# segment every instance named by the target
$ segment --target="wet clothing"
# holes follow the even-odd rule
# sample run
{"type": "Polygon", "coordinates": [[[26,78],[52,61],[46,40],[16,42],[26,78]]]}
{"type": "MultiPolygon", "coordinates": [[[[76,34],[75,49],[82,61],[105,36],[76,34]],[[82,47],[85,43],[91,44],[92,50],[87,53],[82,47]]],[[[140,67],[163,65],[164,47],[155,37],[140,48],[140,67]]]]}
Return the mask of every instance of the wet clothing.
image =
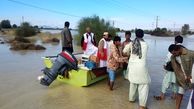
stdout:
{"type": "MultiPolygon", "coordinates": [[[[165,70],[165,73],[164,78],[162,84],[162,88],[161,92],[164,93],[165,93],[167,89],[171,86],[173,92],[176,93],[177,91],[176,80],[175,73],[174,72],[165,70]]],[[[166,63],[170,61],[171,59],[172,54],[169,52],[167,55],[165,62],[165,67],[166,65],[166,63]]]]}
{"type": "Polygon", "coordinates": [[[109,69],[107,69],[108,74],[109,78],[109,79],[111,82],[115,81],[115,73],[116,71],[109,69]]]}
{"type": "Polygon", "coordinates": [[[188,104],[187,109],[193,109],[194,107],[194,89],[193,89],[190,95],[190,98],[188,104]]]}
{"type": "Polygon", "coordinates": [[[132,102],[136,100],[138,93],[139,95],[139,105],[142,106],[146,107],[148,97],[149,89],[149,84],[140,84],[130,83],[129,92],[130,92],[129,95],[129,101],[133,101],[132,102]]]}

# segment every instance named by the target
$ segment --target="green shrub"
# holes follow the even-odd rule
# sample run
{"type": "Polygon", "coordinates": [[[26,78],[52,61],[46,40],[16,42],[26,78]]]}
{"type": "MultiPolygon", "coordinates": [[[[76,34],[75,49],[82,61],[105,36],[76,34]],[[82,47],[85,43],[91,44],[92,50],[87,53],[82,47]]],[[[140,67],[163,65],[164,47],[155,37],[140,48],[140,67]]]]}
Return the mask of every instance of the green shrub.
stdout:
{"type": "Polygon", "coordinates": [[[93,15],[95,16],[89,17],[85,17],[80,20],[78,24],[78,28],[79,36],[75,38],[77,39],[75,40],[79,40],[77,41],[79,46],[80,44],[81,38],[86,31],[86,28],[89,27],[90,27],[93,33],[95,34],[97,42],[98,44],[98,41],[102,38],[103,34],[103,32],[107,31],[108,32],[113,36],[117,35],[116,34],[116,30],[111,24],[109,21],[105,21],[104,19],[100,19],[99,16],[93,15]]]}
{"type": "Polygon", "coordinates": [[[9,20],[2,20],[0,24],[1,28],[11,28],[11,25],[9,20]]]}
{"type": "Polygon", "coordinates": [[[17,25],[15,24],[14,23],[12,27],[14,28],[17,28],[17,25]]]}
{"type": "Polygon", "coordinates": [[[20,38],[32,36],[36,34],[36,29],[31,26],[28,22],[25,22],[21,24],[20,28],[17,28],[15,32],[16,37],[19,37],[20,38]]]}

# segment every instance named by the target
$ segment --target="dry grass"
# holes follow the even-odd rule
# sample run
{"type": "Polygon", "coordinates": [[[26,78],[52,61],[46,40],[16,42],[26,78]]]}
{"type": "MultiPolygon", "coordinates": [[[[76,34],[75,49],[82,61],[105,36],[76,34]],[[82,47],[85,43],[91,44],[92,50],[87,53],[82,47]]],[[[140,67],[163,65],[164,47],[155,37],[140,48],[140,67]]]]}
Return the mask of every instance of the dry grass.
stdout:
{"type": "Polygon", "coordinates": [[[49,42],[54,38],[60,39],[61,37],[59,33],[57,34],[45,33],[41,33],[37,35],[40,39],[42,42],[49,42]]]}
{"type": "Polygon", "coordinates": [[[7,40],[11,40],[15,38],[15,29],[2,29],[2,31],[0,31],[1,36],[3,36],[4,40],[9,41],[7,40]]]}
{"type": "MultiPolygon", "coordinates": [[[[38,33],[37,35],[29,37],[25,37],[25,39],[27,39],[31,41],[33,43],[34,43],[38,40],[41,40],[43,42],[47,42],[53,39],[54,38],[56,38],[60,40],[61,36],[60,33],[58,33],[52,34],[47,32],[45,33],[38,33]]],[[[7,41],[12,40],[15,38],[15,29],[4,29],[3,32],[0,32],[1,35],[4,39],[5,40],[7,41]]]]}

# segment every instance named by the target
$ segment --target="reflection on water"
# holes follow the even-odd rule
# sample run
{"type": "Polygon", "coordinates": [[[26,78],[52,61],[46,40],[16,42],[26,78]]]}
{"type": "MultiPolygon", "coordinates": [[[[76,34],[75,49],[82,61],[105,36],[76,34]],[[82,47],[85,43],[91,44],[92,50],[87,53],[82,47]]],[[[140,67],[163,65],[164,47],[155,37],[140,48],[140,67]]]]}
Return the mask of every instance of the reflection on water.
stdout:
{"type": "MultiPolygon", "coordinates": [[[[105,80],[92,85],[88,87],[78,87],[60,83],[61,82],[56,81],[48,88],[41,85],[39,83],[37,80],[37,76],[41,74],[41,69],[44,68],[43,63],[42,56],[51,55],[55,55],[61,51],[61,44],[57,45],[47,44],[43,44],[48,50],[38,51],[13,51],[9,50],[9,45],[5,44],[0,45],[0,63],[1,61],[0,70],[0,108],[3,109],[64,109],[100,109],[98,108],[107,109],[137,109],[139,103],[129,103],[128,98],[128,91],[129,85],[128,81],[124,80],[119,74],[116,82],[114,91],[109,91],[105,80]]],[[[173,42],[174,38],[168,38],[154,37],[149,35],[145,35],[145,40],[149,45],[148,58],[148,62],[149,72],[151,76],[152,80],[150,87],[150,92],[148,102],[148,107],[151,109],[173,109],[176,102],[170,99],[171,93],[167,93],[167,97],[166,100],[160,102],[153,100],[153,95],[160,93],[161,85],[164,73],[162,67],[167,51],[168,46],[173,42]]],[[[194,36],[184,39],[184,45],[189,48],[194,50],[194,36]]],[[[184,97],[182,105],[182,109],[185,109],[186,107],[189,96],[189,92],[188,90],[184,97]]],[[[80,47],[73,46],[76,48],[75,51],[80,51],[80,47]]],[[[124,34],[121,34],[122,40],[124,40],[124,34]]],[[[135,38],[133,34],[132,39],[135,38]]]]}

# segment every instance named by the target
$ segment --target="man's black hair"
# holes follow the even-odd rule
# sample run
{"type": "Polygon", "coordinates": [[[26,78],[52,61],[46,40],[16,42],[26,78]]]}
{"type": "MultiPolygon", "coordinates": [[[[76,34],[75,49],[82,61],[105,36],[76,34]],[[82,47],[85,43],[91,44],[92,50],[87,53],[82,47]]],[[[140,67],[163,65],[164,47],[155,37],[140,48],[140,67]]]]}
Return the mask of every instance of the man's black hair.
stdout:
{"type": "Polygon", "coordinates": [[[183,43],[183,37],[179,35],[175,37],[175,42],[179,43],[183,43]]]}
{"type": "Polygon", "coordinates": [[[168,49],[169,52],[172,52],[174,49],[176,45],[175,44],[171,44],[168,49]]]}
{"type": "Polygon", "coordinates": [[[69,27],[70,24],[67,20],[65,23],[65,27],[69,27]]]}
{"type": "Polygon", "coordinates": [[[113,41],[116,42],[117,41],[121,41],[121,38],[119,36],[115,36],[113,41]]]}
{"type": "Polygon", "coordinates": [[[168,49],[169,52],[176,51],[177,51],[182,47],[184,46],[181,45],[171,44],[168,49]]]}
{"type": "Polygon", "coordinates": [[[138,29],[135,31],[136,37],[141,38],[143,38],[144,34],[144,31],[142,29],[138,29]]]}
{"type": "Polygon", "coordinates": [[[126,35],[131,35],[131,32],[130,31],[126,31],[125,34],[126,35]]]}

